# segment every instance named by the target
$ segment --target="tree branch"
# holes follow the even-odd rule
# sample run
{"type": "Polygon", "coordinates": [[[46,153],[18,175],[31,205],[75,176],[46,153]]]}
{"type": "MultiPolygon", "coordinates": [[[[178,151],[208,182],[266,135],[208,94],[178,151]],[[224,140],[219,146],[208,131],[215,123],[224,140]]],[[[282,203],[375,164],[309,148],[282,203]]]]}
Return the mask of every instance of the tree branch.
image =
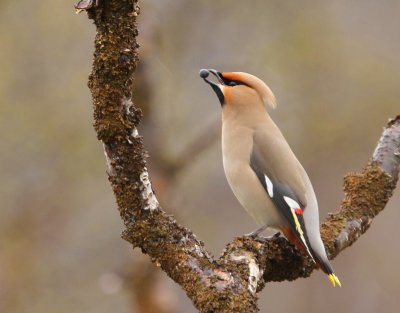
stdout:
{"type": "MultiPolygon", "coordinates": [[[[176,282],[180,285],[201,312],[257,312],[257,291],[261,290],[266,282],[288,280],[309,276],[314,269],[314,265],[282,237],[260,238],[241,237],[234,240],[229,244],[219,259],[213,259],[190,230],[178,224],[175,219],[162,210],[152,190],[146,167],[146,153],[136,128],[141,118],[141,113],[131,102],[131,86],[138,59],[137,29],[136,20],[139,11],[138,0],[113,0],[91,1],[81,0],[76,9],[88,11],[89,18],[94,20],[97,29],[93,65],[88,84],[92,94],[94,113],[94,126],[99,140],[103,142],[108,168],[109,180],[117,200],[119,211],[125,225],[122,237],[149,255],[154,263],[159,266],[176,282]]],[[[339,212],[329,216],[321,226],[322,237],[331,258],[356,241],[359,236],[367,230],[373,219],[384,207],[391,195],[397,181],[400,161],[398,156],[400,144],[400,117],[396,117],[384,132],[372,159],[361,172],[347,175],[344,184],[345,196],[339,212]]]]}

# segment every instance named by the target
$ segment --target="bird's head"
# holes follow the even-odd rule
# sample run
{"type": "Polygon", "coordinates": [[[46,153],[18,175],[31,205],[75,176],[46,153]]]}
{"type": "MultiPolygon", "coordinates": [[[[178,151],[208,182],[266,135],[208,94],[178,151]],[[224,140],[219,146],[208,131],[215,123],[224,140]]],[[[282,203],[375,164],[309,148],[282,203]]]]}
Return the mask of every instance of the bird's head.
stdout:
{"type": "Polygon", "coordinates": [[[213,69],[202,69],[199,73],[201,78],[203,78],[205,82],[209,84],[217,95],[222,107],[223,106],[228,105],[236,106],[257,104],[268,105],[274,109],[276,106],[276,99],[270,88],[260,79],[253,75],[242,72],[219,72],[213,69]],[[209,75],[210,73],[214,75],[217,81],[215,82],[209,79],[209,75]]]}

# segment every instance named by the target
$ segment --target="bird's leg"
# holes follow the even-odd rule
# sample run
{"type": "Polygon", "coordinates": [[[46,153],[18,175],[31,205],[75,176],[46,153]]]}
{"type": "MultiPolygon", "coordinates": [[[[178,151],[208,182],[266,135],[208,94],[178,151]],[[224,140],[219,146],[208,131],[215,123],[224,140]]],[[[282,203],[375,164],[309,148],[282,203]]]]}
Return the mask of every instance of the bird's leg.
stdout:
{"type": "Polygon", "coordinates": [[[262,232],[268,227],[268,225],[264,225],[260,227],[248,234],[245,234],[245,236],[251,237],[255,237],[259,235],[262,232]]]}
{"type": "MultiPolygon", "coordinates": [[[[267,225],[263,225],[252,232],[248,234],[243,235],[245,236],[252,237],[256,237],[268,227],[267,225]]],[[[264,238],[270,239],[273,239],[278,238],[282,235],[280,231],[277,231],[276,233],[270,236],[264,238]]]]}
{"type": "Polygon", "coordinates": [[[279,231],[273,235],[272,238],[278,238],[282,235],[281,234],[279,231]]]}

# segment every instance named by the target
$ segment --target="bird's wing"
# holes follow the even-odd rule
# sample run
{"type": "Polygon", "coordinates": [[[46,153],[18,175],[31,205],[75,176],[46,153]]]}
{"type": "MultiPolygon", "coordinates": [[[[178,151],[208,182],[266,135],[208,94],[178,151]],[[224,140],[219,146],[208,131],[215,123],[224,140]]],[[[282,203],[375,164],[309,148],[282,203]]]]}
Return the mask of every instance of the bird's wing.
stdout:
{"type": "Polygon", "coordinates": [[[257,172],[261,172],[264,176],[266,175],[273,184],[278,183],[286,186],[286,189],[292,192],[286,196],[294,196],[293,200],[299,201],[299,203],[304,210],[307,206],[306,189],[306,183],[304,179],[304,170],[279,130],[276,132],[269,132],[262,129],[254,131],[253,136],[253,148],[251,154],[251,161],[253,169],[257,172]]]}
{"type": "Polygon", "coordinates": [[[303,211],[307,205],[305,181],[303,181],[302,174],[303,169],[283,137],[284,136],[275,136],[266,138],[271,135],[264,132],[255,132],[253,138],[254,142],[252,152],[250,158],[250,166],[257,176],[268,195],[274,203],[281,215],[288,223],[290,230],[301,243],[312,258],[312,254],[310,250],[310,246],[305,227],[303,215],[303,211]],[[272,146],[265,146],[267,141],[272,146]]]}

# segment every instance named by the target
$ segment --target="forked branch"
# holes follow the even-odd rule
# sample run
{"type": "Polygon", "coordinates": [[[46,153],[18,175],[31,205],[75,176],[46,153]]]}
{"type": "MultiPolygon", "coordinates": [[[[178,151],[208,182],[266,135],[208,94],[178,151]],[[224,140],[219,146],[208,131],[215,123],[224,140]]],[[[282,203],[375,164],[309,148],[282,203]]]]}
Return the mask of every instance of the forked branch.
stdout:
{"type": "MultiPolygon", "coordinates": [[[[146,153],[136,128],[141,118],[141,112],[132,104],[132,81],[138,60],[137,28],[136,21],[139,11],[138,0],[81,0],[76,8],[88,11],[89,18],[93,19],[97,30],[92,71],[89,78],[89,87],[93,96],[94,126],[99,140],[103,141],[108,167],[109,180],[116,197],[120,214],[125,224],[123,238],[149,255],[154,263],[159,266],[176,282],[182,287],[198,309],[202,312],[257,312],[257,292],[261,290],[266,282],[288,280],[309,276],[314,269],[314,264],[302,255],[282,237],[256,239],[247,237],[236,238],[229,244],[220,258],[215,260],[209,255],[203,245],[190,230],[178,224],[176,220],[162,210],[152,190],[146,167],[146,153]]],[[[368,229],[374,217],[384,208],[396,185],[399,170],[400,118],[398,117],[388,124],[370,161],[361,172],[347,175],[344,184],[345,195],[340,210],[326,219],[322,225],[322,236],[331,259],[356,241],[358,237],[368,229]]]]}

